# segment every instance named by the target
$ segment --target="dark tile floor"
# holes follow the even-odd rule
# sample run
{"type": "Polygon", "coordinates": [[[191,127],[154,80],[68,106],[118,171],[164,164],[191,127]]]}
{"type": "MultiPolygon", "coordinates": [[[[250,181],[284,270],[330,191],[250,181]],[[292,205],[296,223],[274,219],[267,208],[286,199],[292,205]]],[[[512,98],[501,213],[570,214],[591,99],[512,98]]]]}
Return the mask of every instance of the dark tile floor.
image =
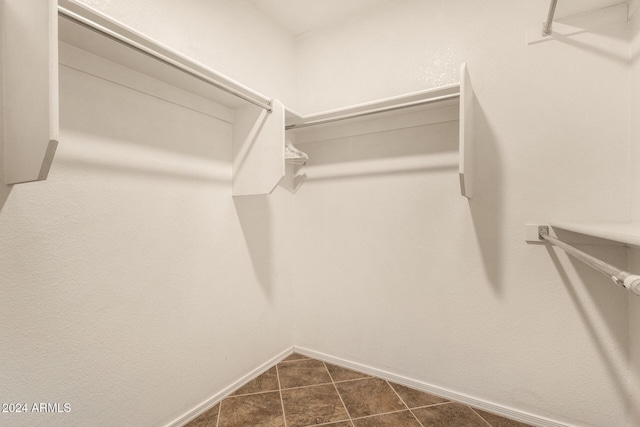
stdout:
{"type": "Polygon", "coordinates": [[[390,382],[297,354],[293,354],[241,388],[208,411],[189,423],[186,427],[306,427],[310,426],[341,427],[526,427],[527,425],[390,382]]]}

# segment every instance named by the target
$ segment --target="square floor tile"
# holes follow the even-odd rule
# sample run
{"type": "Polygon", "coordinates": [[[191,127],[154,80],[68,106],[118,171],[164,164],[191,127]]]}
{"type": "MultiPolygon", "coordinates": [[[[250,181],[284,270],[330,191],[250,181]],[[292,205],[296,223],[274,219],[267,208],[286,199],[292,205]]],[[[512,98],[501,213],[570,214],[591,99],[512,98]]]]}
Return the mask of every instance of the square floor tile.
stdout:
{"type": "Polygon", "coordinates": [[[282,396],[285,415],[288,427],[300,427],[326,423],[330,422],[350,420],[347,412],[343,405],[337,392],[332,384],[314,386],[282,390],[282,396]]]}
{"type": "Polygon", "coordinates": [[[448,402],[448,400],[423,392],[390,382],[389,383],[398,394],[404,402],[410,409],[425,406],[448,402]]]}
{"type": "Polygon", "coordinates": [[[407,408],[386,381],[378,378],[367,378],[369,379],[356,380],[337,383],[336,386],[352,419],[370,415],[374,415],[402,410],[407,408]]]}
{"type": "Polygon", "coordinates": [[[266,392],[268,393],[253,394],[228,398],[222,401],[220,411],[218,427],[244,427],[248,426],[257,427],[285,427],[283,416],[280,392],[266,392]]]}
{"type": "Polygon", "coordinates": [[[447,403],[445,404],[415,409],[412,410],[417,419],[421,422],[424,427],[489,427],[485,421],[467,406],[455,403],[447,403]]]}
{"type": "Polygon", "coordinates": [[[202,414],[195,419],[188,423],[185,427],[216,427],[218,418],[219,410],[219,403],[206,412],[202,414]]]}
{"type": "Polygon", "coordinates": [[[371,376],[352,370],[348,369],[338,366],[327,363],[325,364],[334,382],[338,382],[356,379],[368,378],[371,376]]]}
{"type": "Polygon", "coordinates": [[[512,420],[484,411],[474,409],[475,413],[476,412],[493,427],[532,427],[528,424],[527,424],[512,420]]]}
{"type": "Polygon", "coordinates": [[[409,410],[405,411],[357,419],[353,421],[355,426],[356,427],[421,427],[420,424],[409,410]]]}
{"type": "Polygon", "coordinates": [[[327,370],[323,362],[312,359],[293,361],[278,364],[278,373],[280,380],[280,385],[282,389],[321,384],[331,383],[331,379],[327,370]]]}
{"type": "Polygon", "coordinates": [[[275,366],[270,369],[249,382],[236,391],[233,396],[271,391],[278,391],[279,389],[278,379],[276,367],[275,366]]]}

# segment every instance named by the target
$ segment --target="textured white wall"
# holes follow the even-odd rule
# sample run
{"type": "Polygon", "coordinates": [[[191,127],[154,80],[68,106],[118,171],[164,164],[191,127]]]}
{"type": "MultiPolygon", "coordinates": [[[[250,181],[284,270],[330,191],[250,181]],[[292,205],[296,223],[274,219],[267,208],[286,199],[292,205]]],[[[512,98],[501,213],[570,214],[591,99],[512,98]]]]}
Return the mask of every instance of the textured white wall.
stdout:
{"type": "Polygon", "coordinates": [[[640,159],[640,2],[636,0],[631,3],[630,10],[632,14],[631,19],[631,44],[630,48],[631,64],[630,93],[630,134],[631,142],[630,146],[631,152],[629,159],[631,163],[631,173],[632,215],[636,220],[640,220],[640,170],[637,166],[640,159]]]}
{"type": "MultiPolygon", "coordinates": [[[[620,161],[628,152],[628,36],[626,23],[561,41],[526,46],[526,29],[541,26],[549,3],[538,1],[406,1],[396,1],[340,26],[299,38],[298,88],[301,111],[312,112],[458,81],[459,62],[467,61],[477,94],[475,198],[469,202],[458,195],[457,170],[441,155],[455,151],[455,136],[447,133],[435,140],[443,125],[301,146],[312,158],[307,181],[294,197],[294,212],[298,236],[294,275],[295,341],[297,345],[385,369],[447,389],[559,421],[585,426],[622,425],[626,424],[628,327],[626,294],[587,267],[568,259],[564,253],[523,242],[523,225],[528,222],[628,220],[629,165],[620,161]],[[376,169],[375,161],[393,158],[399,165],[395,173],[376,169]],[[422,168],[407,153],[421,153],[422,168]],[[412,172],[402,167],[402,162],[415,166],[412,172]],[[367,173],[352,173],[371,164],[367,173]]],[[[625,264],[625,250],[620,247],[587,247],[583,248],[614,263],[625,264]]]]}
{"type": "MultiPolygon", "coordinates": [[[[455,126],[444,124],[303,146],[312,157],[307,180],[293,199],[281,189],[268,198],[230,199],[230,125],[65,68],[62,72],[62,138],[48,182],[0,189],[0,286],[0,367],[0,397],[4,399],[72,403],[71,415],[3,418],[7,425],[162,425],[182,414],[292,343],[385,369],[478,398],[577,425],[625,425],[628,347],[638,368],[638,350],[632,309],[627,317],[626,296],[588,268],[523,241],[522,224],[532,221],[628,220],[629,208],[611,208],[628,199],[631,172],[618,161],[628,148],[628,72],[626,25],[562,41],[526,47],[524,30],[541,24],[548,3],[537,1],[395,1],[346,24],[305,36],[296,43],[244,0],[168,1],[84,0],[112,16],[290,106],[309,112],[456,82],[459,63],[467,60],[478,96],[476,198],[469,203],[458,194],[455,164],[455,126]],[[295,275],[295,323],[290,321],[289,273],[295,275]],[[294,47],[299,57],[295,91],[294,47]]],[[[622,248],[586,247],[591,252],[615,263],[624,259],[622,248]]]]}
{"type": "MultiPolygon", "coordinates": [[[[275,248],[284,246],[276,224],[282,208],[273,208],[283,194],[265,198],[231,199],[231,125],[224,121],[62,66],[61,73],[61,139],[48,181],[0,189],[0,294],[0,401],[9,403],[70,402],[70,414],[0,414],[1,425],[165,426],[291,345],[290,292],[275,248]]],[[[159,39],[189,54],[211,50],[236,68],[227,72],[242,75],[269,94],[290,97],[294,89],[256,67],[250,45],[257,41],[284,74],[294,72],[286,67],[294,53],[279,29],[258,14],[249,17],[260,26],[260,34],[243,34],[245,24],[236,11],[236,2],[225,2],[217,9],[208,2],[191,2],[183,11],[183,2],[145,2],[144,14],[134,14],[132,2],[103,1],[96,4],[142,31],[154,31],[159,39]],[[225,38],[218,37],[218,22],[224,24],[225,38]],[[202,17],[209,15],[215,21],[205,27],[202,17]]]]}
{"type": "MultiPolygon", "coordinates": [[[[640,170],[638,166],[640,162],[640,5],[639,1],[632,1],[631,6],[632,17],[631,22],[631,46],[630,53],[631,57],[630,96],[630,152],[629,160],[631,164],[631,193],[632,211],[631,220],[640,221],[640,170]]],[[[640,386],[640,297],[629,295],[629,325],[630,347],[630,372],[629,377],[631,385],[629,427],[640,427],[640,386]]],[[[631,271],[636,272],[640,271],[640,249],[631,249],[629,267],[631,271]]]]}

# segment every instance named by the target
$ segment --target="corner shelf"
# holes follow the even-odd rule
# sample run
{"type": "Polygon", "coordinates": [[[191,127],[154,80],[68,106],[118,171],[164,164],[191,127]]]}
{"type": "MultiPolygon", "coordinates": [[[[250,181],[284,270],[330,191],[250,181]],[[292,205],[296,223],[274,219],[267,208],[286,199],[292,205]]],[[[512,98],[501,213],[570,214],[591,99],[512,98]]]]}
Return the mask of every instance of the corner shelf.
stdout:
{"type": "MultiPolygon", "coordinates": [[[[290,109],[286,109],[286,127],[287,131],[298,133],[309,127],[326,125],[337,122],[362,120],[367,117],[374,115],[378,118],[394,117],[400,115],[399,110],[414,112],[437,108],[458,107],[456,115],[460,122],[459,137],[459,170],[461,194],[468,199],[472,198],[473,176],[473,112],[474,94],[466,64],[462,64],[460,72],[460,83],[378,100],[370,102],[313,114],[303,115],[290,109]]],[[[410,124],[405,120],[397,119],[390,125],[392,128],[405,127],[410,124]]],[[[429,123],[418,120],[409,125],[423,125],[429,123]]],[[[388,126],[380,125],[380,130],[389,130],[388,126]]]]}
{"type": "Polygon", "coordinates": [[[428,104],[451,105],[457,104],[460,93],[460,84],[455,84],[437,88],[415,92],[355,105],[307,115],[303,115],[288,109],[286,125],[287,130],[296,130],[307,127],[321,125],[340,121],[353,119],[373,115],[378,115],[406,108],[415,107],[428,104]]]}
{"type": "Polygon", "coordinates": [[[562,222],[556,223],[549,223],[552,227],[597,238],[605,239],[636,247],[640,247],[640,222],[612,223],[566,223],[562,222]]]}
{"type": "Polygon", "coordinates": [[[4,0],[3,28],[2,76],[5,88],[3,113],[6,183],[12,184],[46,179],[57,147],[59,122],[58,87],[58,68],[61,64],[154,96],[204,109],[232,124],[232,196],[238,196],[270,194],[286,174],[285,155],[285,130],[378,114],[397,115],[396,110],[407,108],[411,110],[452,107],[458,109],[456,115],[460,122],[460,182],[462,195],[471,199],[473,155],[472,122],[473,91],[465,63],[461,68],[461,83],[305,116],[296,113],[281,104],[175,51],[121,23],[75,0],[4,0]],[[178,88],[180,92],[170,91],[167,87],[178,88]],[[31,49],[24,49],[26,39],[31,49]]]}

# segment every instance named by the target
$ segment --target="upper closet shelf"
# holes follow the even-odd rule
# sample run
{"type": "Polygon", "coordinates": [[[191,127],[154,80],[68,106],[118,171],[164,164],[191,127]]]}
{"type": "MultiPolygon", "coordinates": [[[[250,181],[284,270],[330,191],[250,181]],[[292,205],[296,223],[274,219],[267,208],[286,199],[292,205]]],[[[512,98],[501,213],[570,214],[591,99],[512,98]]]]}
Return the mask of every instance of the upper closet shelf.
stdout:
{"type": "MultiPolygon", "coordinates": [[[[233,124],[232,149],[233,157],[232,195],[237,196],[270,194],[285,175],[284,142],[284,107],[277,100],[273,100],[191,59],[105,15],[71,0],[59,0],[59,38],[62,42],[172,86],[211,100],[227,109],[217,109],[216,116],[233,124]]],[[[92,65],[90,60],[80,60],[78,51],[65,49],[61,58],[61,63],[84,69],[90,73],[103,77],[106,71],[92,65]]],[[[116,69],[106,79],[122,79],[116,69]]],[[[141,83],[136,78],[133,83],[126,81],[134,87],[141,83]]]]}
{"type": "Polygon", "coordinates": [[[113,19],[95,10],[71,0],[59,0],[59,41],[66,43],[174,86],[207,98],[233,109],[243,106],[249,103],[271,112],[273,102],[270,98],[255,91],[212,69],[113,19]]]}
{"type": "Polygon", "coordinates": [[[460,181],[462,194],[471,199],[472,178],[471,173],[473,145],[471,126],[472,122],[473,92],[465,64],[461,68],[461,83],[306,116],[285,110],[283,105],[193,60],[101,13],[74,0],[2,0],[4,4],[1,67],[5,90],[4,97],[5,108],[1,118],[5,131],[0,137],[4,138],[6,182],[10,184],[46,179],[58,141],[58,62],[66,66],[133,89],[171,100],[182,95],[195,94],[199,103],[207,99],[215,102],[207,104],[217,117],[233,124],[232,146],[233,160],[232,192],[233,196],[270,194],[285,175],[285,128],[295,131],[311,126],[381,114],[392,115],[407,111],[445,107],[459,108],[460,128],[460,181]]]}
{"type": "Polygon", "coordinates": [[[2,20],[3,34],[0,70],[5,89],[2,125],[6,130],[2,135],[5,151],[5,183],[13,184],[46,179],[57,145],[59,120],[58,85],[58,70],[59,64],[162,98],[186,100],[199,106],[205,101],[208,111],[233,125],[233,165],[232,192],[233,196],[270,194],[285,174],[284,143],[284,107],[279,103],[185,56],[89,7],[72,0],[2,0],[4,5],[2,20]],[[187,92],[199,96],[190,99],[187,92]]]}
{"type": "Polygon", "coordinates": [[[616,223],[552,223],[550,225],[555,228],[561,229],[589,236],[610,240],[632,246],[640,247],[640,222],[616,223]]]}
{"type": "Polygon", "coordinates": [[[287,110],[286,121],[286,129],[291,130],[320,125],[401,110],[413,107],[432,104],[439,104],[439,106],[452,105],[457,105],[460,94],[460,84],[455,84],[438,88],[426,90],[360,104],[343,108],[307,115],[302,115],[291,110],[287,110]]]}

